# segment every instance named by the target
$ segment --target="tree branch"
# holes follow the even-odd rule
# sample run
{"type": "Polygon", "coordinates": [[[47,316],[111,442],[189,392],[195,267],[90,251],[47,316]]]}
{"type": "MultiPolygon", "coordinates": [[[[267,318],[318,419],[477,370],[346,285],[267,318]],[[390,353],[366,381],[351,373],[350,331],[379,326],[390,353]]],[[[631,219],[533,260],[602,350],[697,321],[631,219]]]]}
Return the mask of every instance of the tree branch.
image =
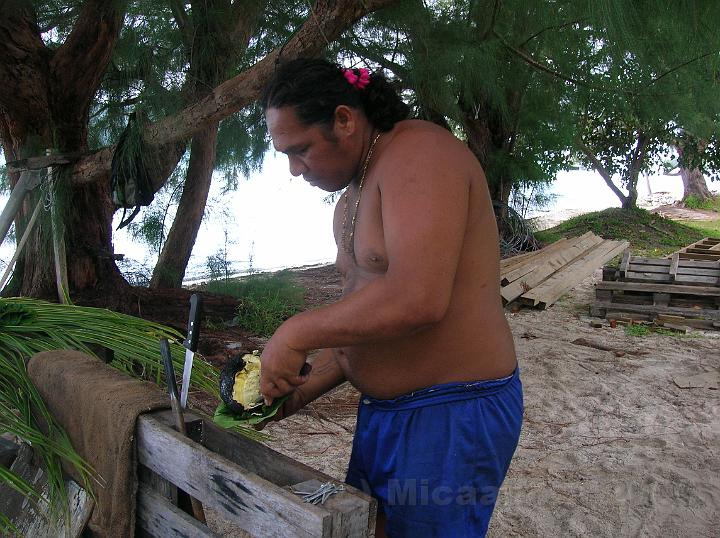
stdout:
{"type": "MultiPolygon", "coordinates": [[[[207,96],[174,115],[147,126],[144,135],[145,142],[153,147],[184,141],[209,124],[220,121],[247,106],[257,99],[265,82],[271,75],[278,61],[317,55],[326,46],[322,33],[330,40],[334,40],[349,26],[365,15],[397,2],[397,0],[366,0],[362,3],[351,0],[318,0],[314,9],[315,16],[310,15],[303,25],[285,45],[278,47],[255,65],[217,87],[207,96]]],[[[98,180],[108,172],[114,147],[102,149],[92,156],[82,159],[75,168],[74,179],[76,183],[85,183],[98,180]]]]}
{"type": "Polygon", "coordinates": [[[591,149],[584,143],[580,137],[575,138],[575,146],[589,159],[592,164],[594,169],[599,173],[608,186],[616,195],[624,204],[627,198],[614,183],[608,170],[603,165],[591,149]]]}
{"type": "Polygon", "coordinates": [[[649,82],[646,87],[650,87],[666,76],[690,64],[712,55],[717,54],[720,50],[714,50],[691,59],[670,69],[664,73],[656,77],[649,82]]]}
{"type": "Polygon", "coordinates": [[[190,51],[192,47],[193,37],[194,31],[192,22],[185,11],[184,7],[184,3],[179,0],[170,0],[169,4],[174,18],[180,32],[183,42],[186,51],[190,51]]]}
{"type": "Polygon", "coordinates": [[[551,68],[540,63],[528,55],[523,51],[507,42],[497,31],[493,30],[493,34],[500,42],[504,46],[510,51],[522,59],[526,63],[533,67],[554,77],[571,83],[578,86],[586,86],[586,84],[572,77],[563,74],[551,68]]]}

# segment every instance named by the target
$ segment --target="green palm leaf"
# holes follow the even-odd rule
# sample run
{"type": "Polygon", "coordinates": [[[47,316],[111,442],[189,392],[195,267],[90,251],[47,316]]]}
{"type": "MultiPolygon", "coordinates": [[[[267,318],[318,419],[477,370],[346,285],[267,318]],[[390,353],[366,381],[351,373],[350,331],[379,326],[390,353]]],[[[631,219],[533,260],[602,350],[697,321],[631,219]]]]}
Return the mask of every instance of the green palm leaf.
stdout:
{"type": "MultiPolygon", "coordinates": [[[[182,367],[185,350],[180,343],[184,337],[175,330],[156,323],[102,309],[50,303],[29,298],[7,298],[0,301],[0,433],[8,432],[31,444],[41,460],[48,477],[49,498],[45,499],[33,486],[11,471],[0,467],[0,482],[25,496],[37,506],[47,507],[48,515],[68,517],[68,501],[61,465],[62,461],[76,469],[83,482],[82,486],[92,495],[93,471],[74,450],[66,434],[53,418],[27,374],[25,365],[28,359],[36,353],[55,349],[74,349],[93,355],[92,346],[103,346],[114,351],[112,366],[135,377],[140,377],[164,384],[164,374],[159,351],[159,340],[164,337],[170,341],[173,361],[178,369],[182,367]]],[[[218,397],[218,371],[198,356],[193,367],[191,386],[218,397]]],[[[0,534],[16,532],[7,516],[0,513],[0,534]]]]}

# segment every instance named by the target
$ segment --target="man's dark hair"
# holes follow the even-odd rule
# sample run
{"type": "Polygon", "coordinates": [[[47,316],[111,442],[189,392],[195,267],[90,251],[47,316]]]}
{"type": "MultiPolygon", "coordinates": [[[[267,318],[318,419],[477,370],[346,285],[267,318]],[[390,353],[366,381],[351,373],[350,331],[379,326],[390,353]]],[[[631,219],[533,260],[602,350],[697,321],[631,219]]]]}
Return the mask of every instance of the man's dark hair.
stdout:
{"type": "Polygon", "coordinates": [[[319,124],[331,125],[334,120],[334,113],[337,106],[344,105],[361,109],[374,127],[384,132],[390,131],[397,122],[408,117],[409,108],[400,98],[385,77],[379,73],[371,73],[369,83],[362,89],[356,87],[346,79],[340,66],[322,59],[297,59],[280,65],[263,90],[260,102],[263,110],[292,106],[301,122],[306,125],[319,124]]]}

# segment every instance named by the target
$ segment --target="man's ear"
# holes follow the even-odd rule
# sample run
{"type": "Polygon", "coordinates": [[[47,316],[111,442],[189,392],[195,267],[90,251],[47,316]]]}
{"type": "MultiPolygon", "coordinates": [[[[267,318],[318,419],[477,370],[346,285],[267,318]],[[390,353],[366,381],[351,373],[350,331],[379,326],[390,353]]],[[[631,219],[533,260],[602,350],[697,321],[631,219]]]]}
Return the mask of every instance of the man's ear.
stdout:
{"type": "Polygon", "coordinates": [[[334,117],[334,123],[333,130],[336,137],[346,138],[348,136],[353,134],[357,127],[356,116],[356,111],[352,108],[345,105],[338,105],[335,110],[334,117]]]}

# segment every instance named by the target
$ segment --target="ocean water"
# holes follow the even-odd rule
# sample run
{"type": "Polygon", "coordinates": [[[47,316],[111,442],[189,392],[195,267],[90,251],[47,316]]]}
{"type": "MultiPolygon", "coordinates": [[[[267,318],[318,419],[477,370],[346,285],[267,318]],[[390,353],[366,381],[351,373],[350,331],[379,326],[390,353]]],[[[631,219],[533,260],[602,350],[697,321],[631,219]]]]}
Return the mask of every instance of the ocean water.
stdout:
{"type": "MultiPolygon", "coordinates": [[[[207,257],[218,256],[226,261],[231,273],[236,274],[334,262],[336,249],[332,231],[333,203],[327,202],[328,193],[309,185],[301,178],[293,178],[288,171],[286,157],[270,152],[261,172],[240,180],[236,192],[221,192],[222,178],[214,182],[204,220],[196,241],[185,278],[189,282],[206,279],[210,271],[207,257]]],[[[573,171],[560,173],[549,191],[555,197],[547,207],[530,209],[526,215],[555,222],[576,214],[620,206],[620,202],[597,173],[589,171],[573,171]]],[[[149,276],[158,255],[147,245],[132,239],[126,229],[115,232],[113,240],[115,252],[125,254],[126,260],[120,266],[135,278],[139,274],[149,276]]],[[[677,176],[641,177],[638,186],[641,201],[652,195],[651,202],[676,200],[682,197],[682,180],[677,176]]],[[[4,269],[14,250],[14,241],[6,240],[0,248],[0,272],[4,269]]],[[[120,214],[116,214],[115,227],[120,219],[120,214]]]]}

